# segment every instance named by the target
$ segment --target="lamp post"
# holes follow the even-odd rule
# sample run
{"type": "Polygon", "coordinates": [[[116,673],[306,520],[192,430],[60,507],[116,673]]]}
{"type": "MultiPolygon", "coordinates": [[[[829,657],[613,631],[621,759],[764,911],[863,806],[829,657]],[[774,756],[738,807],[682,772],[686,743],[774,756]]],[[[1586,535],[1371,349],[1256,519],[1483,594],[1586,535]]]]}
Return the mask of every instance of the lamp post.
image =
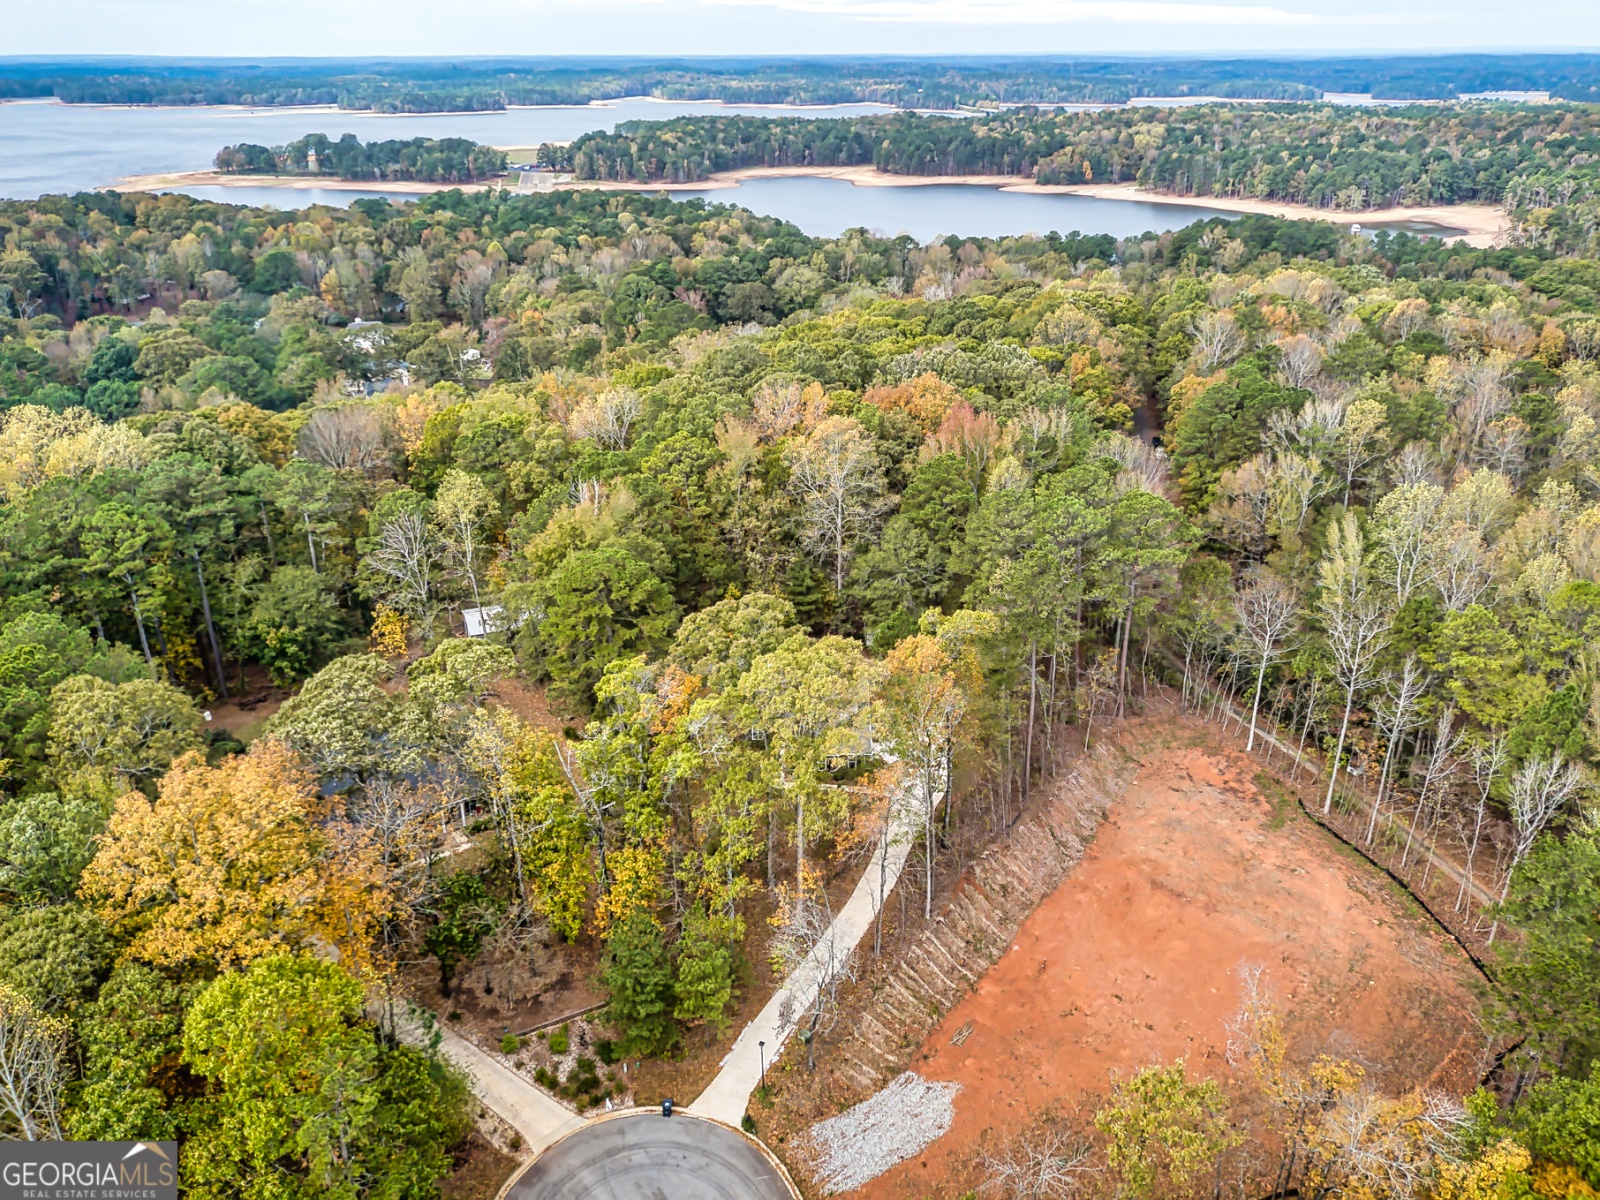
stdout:
{"type": "Polygon", "coordinates": [[[761,1086],[765,1088],[764,1044],[764,1040],[758,1040],[758,1052],[760,1056],[761,1066],[761,1086]]]}

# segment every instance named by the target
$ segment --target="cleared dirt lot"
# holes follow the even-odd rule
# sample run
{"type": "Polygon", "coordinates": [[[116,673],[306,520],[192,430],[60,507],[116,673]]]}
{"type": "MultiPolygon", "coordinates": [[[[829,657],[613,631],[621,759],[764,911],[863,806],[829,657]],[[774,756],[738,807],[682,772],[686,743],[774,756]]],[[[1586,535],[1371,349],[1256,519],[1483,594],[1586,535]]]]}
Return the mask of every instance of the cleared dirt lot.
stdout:
{"type": "Polygon", "coordinates": [[[1482,1043],[1472,968],[1460,951],[1382,876],[1303,818],[1280,790],[1269,799],[1255,783],[1259,766],[1229,748],[1217,727],[1174,719],[1162,735],[1123,747],[1143,763],[1077,870],[1026,920],[1012,947],[926,1040],[910,1066],[926,1079],[960,1083],[953,1128],[923,1153],[851,1194],[876,1200],[957,1195],[973,1185],[969,1162],[987,1129],[1006,1133],[1024,1126],[1039,1109],[1087,1103],[1106,1090],[1111,1073],[1184,1056],[1192,1073],[1227,1078],[1225,1022],[1239,1010],[1241,966],[1259,965],[1288,1020],[1292,1059],[1328,1051],[1362,1062],[1386,1091],[1426,1084],[1460,1092],[1472,1087],[1482,1043]]]}

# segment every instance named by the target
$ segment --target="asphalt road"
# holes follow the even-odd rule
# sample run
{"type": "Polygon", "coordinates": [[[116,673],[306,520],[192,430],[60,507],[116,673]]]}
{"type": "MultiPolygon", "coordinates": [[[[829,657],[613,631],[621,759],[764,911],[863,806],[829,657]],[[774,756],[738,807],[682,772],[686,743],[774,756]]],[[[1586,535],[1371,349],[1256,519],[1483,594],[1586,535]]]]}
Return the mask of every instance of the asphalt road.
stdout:
{"type": "Polygon", "coordinates": [[[562,1139],[534,1161],[512,1186],[505,1200],[799,1200],[783,1176],[752,1141],[726,1127],[679,1113],[663,1119],[657,1111],[597,1121],[562,1139]]]}

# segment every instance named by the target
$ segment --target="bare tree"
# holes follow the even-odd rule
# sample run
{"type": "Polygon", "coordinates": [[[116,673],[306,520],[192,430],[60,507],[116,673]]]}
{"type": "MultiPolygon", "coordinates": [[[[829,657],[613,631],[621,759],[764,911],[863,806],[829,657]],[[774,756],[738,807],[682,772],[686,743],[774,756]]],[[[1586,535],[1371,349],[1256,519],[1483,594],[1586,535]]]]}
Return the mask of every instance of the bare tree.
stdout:
{"type": "Polygon", "coordinates": [[[1200,370],[1208,372],[1232,362],[1246,346],[1245,336],[1231,312],[1208,310],[1194,321],[1190,330],[1195,340],[1193,353],[1200,370]]]}
{"type": "Polygon", "coordinates": [[[538,995],[541,981],[553,963],[553,957],[547,947],[549,928],[542,918],[525,903],[513,903],[505,911],[491,914],[492,930],[484,940],[480,951],[463,980],[464,986],[473,987],[492,999],[491,1003],[503,1015],[510,1015],[520,1002],[538,995]]]}
{"type": "Polygon", "coordinates": [[[832,560],[835,589],[842,593],[845,570],[856,540],[872,528],[882,510],[884,477],[871,439],[855,420],[835,417],[824,420],[804,439],[789,446],[790,489],[802,504],[803,541],[819,558],[832,560]]]}
{"type": "Polygon", "coordinates": [[[1165,450],[1119,432],[1110,432],[1095,446],[1096,455],[1112,458],[1120,467],[1114,486],[1118,494],[1137,488],[1158,496],[1166,496],[1170,462],[1165,450]]]}
{"type": "Polygon", "coordinates": [[[993,1149],[984,1148],[980,1161],[985,1180],[979,1191],[1008,1200],[1045,1200],[1074,1196],[1084,1189],[1098,1170],[1092,1163],[1093,1143],[1087,1136],[1062,1122],[1047,1117],[993,1149]]]}
{"type": "Polygon", "coordinates": [[[368,404],[347,404],[315,410],[299,435],[298,450],[300,457],[333,469],[347,469],[368,472],[387,463],[391,457],[383,413],[376,406],[368,404]]]}
{"type": "Polygon", "coordinates": [[[60,1141],[64,1137],[60,1122],[63,1090],[70,1076],[66,1059],[67,1024],[64,1019],[43,1015],[31,1002],[7,986],[0,986],[0,1116],[7,1127],[3,1136],[25,1141],[60,1141]]]}
{"type": "Polygon", "coordinates": [[[598,445],[615,450],[621,450],[626,448],[632,425],[643,412],[643,400],[632,388],[619,387],[607,390],[579,405],[572,413],[568,421],[568,431],[574,439],[593,439],[598,445]]]}
{"type": "Polygon", "coordinates": [[[1376,796],[1374,800],[1366,833],[1366,843],[1372,844],[1378,825],[1387,785],[1391,777],[1394,760],[1400,740],[1415,727],[1418,704],[1427,686],[1427,677],[1414,655],[1407,655],[1399,675],[1389,674],[1385,681],[1385,697],[1374,706],[1378,728],[1389,736],[1376,796]]]}
{"type": "MultiPolygon", "coordinates": [[[[1562,755],[1555,753],[1548,756],[1534,755],[1511,780],[1509,806],[1514,832],[1511,856],[1507,865],[1501,900],[1508,898],[1515,871],[1531,850],[1538,837],[1566,802],[1585,785],[1585,777],[1578,764],[1566,762],[1562,755]]],[[[1493,941],[1498,925],[1497,920],[1491,929],[1489,941],[1493,941]]]]}
{"type": "Polygon", "coordinates": [[[1322,477],[1322,460],[1314,455],[1306,456],[1291,451],[1280,454],[1273,462],[1267,478],[1272,517],[1281,540],[1287,546],[1297,546],[1305,521],[1324,489],[1322,477]]]}
{"type": "Polygon", "coordinates": [[[807,1048],[808,1070],[815,1068],[815,1039],[830,1032],[839,1018],[839,997],[841,988],[858,977],[853,946],[840,936],[831,913],[824,905],[803,895],[773,937],[769,951],[788,979],[787,993],[780,1005],[780,1027],[791,1028],[804,1021],[807,1026],[798,1033],[807,1048]]]}
{"type": "Polygon", "coordinates": [[[1266,444],[1275,454],[1282,455],[1291,452],[1327,461],[1336,455],[1342,430],[1350,404],[1341,383],[1338,390],[1315,396],[1297,410],[1281,409],[1270,416],[1264,438],[1266,444]]]}
{"type": "Polygon", "coordinates": [[[1444,491],[1434,483],[1400,484],[1377,503],[1372,528],[1384,580],[1394,592],[1396,608],[1402,606],[1431,579],[1444,491]]]}
{"type": "MultiPolygon", "coordinates": [[[[1459,750],[1465,739],[1465,730],[1454,729],[1454,707],[1450,705],[1440,712],[1436,723],[1429,756],[1424,767],[1423,784],[1418,796],[1417,819],[1433,827],[1434,833],[1447,797],[1446,789],[1460,761],[1459,750]]],[[[1402,869],[1408,863],[1416,828],[1414,821],[1407,835],[1406,847],[1401,860],[1402,869]]],[[[1425,883],[1432,866],[1431,853],[1436,837],[1430,835],[1429,864],[1424,876],[1425,883]]]]}
{"type": "Polygon", "coordinates": [[[1486,738],[1473,744],[1469,757],[1474,787],[1471,816],[1472,826],[1467,848],[1465,868],[1455,907],[1457,911],[1469,911],[1473,884],[1475,860],[1486,821],[1491,794],[1495,780],[1503,773],[1508,761],[1504,732],[1495,730],[1486,738]]]}
{"type": "Polygon", "coordinates": [[[392,593],[396,607],[418,617],[425,625],[432,612],[432,576],[438,557],[438,546],[421,513],[401,513],[382,528],[376,547],[367,555],[366,564],[371,571],[392,581],[392,593]]]}
{"type": "Polygon", "coordinates": [[[1490,587],[1493,575],[1489,552],[1481,533],[1462,522],[1456,522],[1430,544],[1432,578],[1440,592],[1446,611],[1452,613],[1461,611],[1478,601],[1490,587]]]}
{"type": "Polygon", "coordinates": [[[902,762],[894,762],[877,771],[866,781],[862,790],[865,800],[856,819],[857,845],[866,847],[870,854],[869,870],[876,873],[876,885],[872,896],[874,913],[874,957],[881,956],[883,915],[889,889],[889,863],[894,847],[916,840],[916,813],[912,810],[902,762]]]}
{"type": "Polygon", "coordinates": [[[1404,445],[1391,461],[1390,470],[1396,486],[1405,486],[1420,483],[1440,483],[1440,475],[1436,458],[1432,448],[1427,442],[1413,441],[1404,445]]]}
{"type": "Polygon", "coordinates": [[[813,383],[803,387],[798,382],[778,383],[767,381],[758,388],[752,400],[751,426],[762,441],[773,442],[795,430],[808,431],[822,422],[826,415],[826,396],[820,384],[813,383]]]}
{"type": "Polygon", "coordinates": [[[1270,454],[1262,451],[1233,470],[1224,472],[1219,482],[1217,497],[1207,514],[1207,519],[1219,539],[1254,558],[1260,558],[1269,546],[1269,534],[1277,500],[1274,494],[1274,463],[1270,454]]]}
{"type": "Polygon", "coordinates": [[[1280,352],[1277,376],[1285,386],[1298,389],[1303,387],[1321,371],[1325,358],[1325,352],[1319,343],[1304,333],[1278,339],[1277,345],[1280,352]]]}
{"type": "Polygon", "coordinates": [[[485,527],[496,510],[495,500],[481,479],[457,468],[446,472],[438,488],[432,509],[433,523],[438,532],[445,556],[468,581],[475,606],[482,608],[478,579],[478,560],[484,549],[485,527]]]}
{"type": "Polygon", "coordinates": [[[1236,639],[1242,656],[1257,668],[1246,753],[1253,751],[1262,690],[1267,670],[1283,656],[1285,639],[1295,626],[1300,612],[1298,598],[1293,589],[1276,574],[1263,570],[1235,598],[1235,609],[1238,619],[1236,639]]]}
{"type": "Polygon", "coordinates": [[[1336,748],[1330,763],[1329,784],[1323,808],[1324,815],[1330,811],[1355,697],[1373,684],[1375,662],[1388,634],[1389,617],[1374,595],[1362,537],[1354,516],[1347,513],[1342,520],[1329,525],[1329,548],[1319,570],[1323,591],[1319,607],[1333,660],[1334,676],[1345,687],[1345,702],[1336,748]]]}

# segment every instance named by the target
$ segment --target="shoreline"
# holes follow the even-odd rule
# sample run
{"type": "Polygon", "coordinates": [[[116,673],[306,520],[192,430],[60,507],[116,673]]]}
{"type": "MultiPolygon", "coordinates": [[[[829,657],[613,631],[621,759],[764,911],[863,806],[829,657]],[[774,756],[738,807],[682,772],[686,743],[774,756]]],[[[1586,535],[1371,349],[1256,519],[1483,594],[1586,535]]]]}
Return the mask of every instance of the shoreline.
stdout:
{"type": "Polygon", "coordinates": [[[1210,196],[1185,196],[1146,191],[1131,183],[1041,185],[1024,176],[996,175],[903,176],[882,172],[870,166],[848,167],[756,167],[717,173],[700,182],[639,184],[602,181],[561,182],[557,187],[620,191],[702,192],[737,189],[745,180],[790,177],[832,178],[863,187],[975,186],[1025,194],[1082,196],[1096,199],[1132,201],[1206,209],[1238,215],[1253,214],[1347,225],[1380,226],[1403,222],[1426,223],[1461,232],[1442,236],[1480,248],[1490,247],[1494,238],[1510,229],[1505,211],[1491,205],[1471,203],[1372,209],[1357,212],[1323,209],[1298,203],[1210,196]]]}
{"type": "MultiPolygon", "coordinates": [[[[1141,190],[1133,183],[1040,185],[1021,175],[985,175],[902,176],[867,167],[754,167],[716,173],[704,180],[688,183],[644,183],[562,180],[555,189],[655,193],[735,191],[746,180],[793,177],[828,178],[863,187],[973,186],[1027,194],[1083,196],[1087,198],[1182,206],[1238,215],[1253,214],[1345,225],[1383,226],[1404,222],[1424,223],[1459,232],[1438,235],[1446,239],[1485,249],[1510,227],[1505,211],[1490,205],[1474,204],[1393,207],[1356,212],[1322,209],[1297,203],[1209,196],[1182,196],[1141,190]]],[[[484,191],[510,181],[510,175],[501,180],[460,185],[404,181],[354,181],[298,176],[232,175],[209,170],[129,176],[97,190],[140,191],[172,190],[184,187],[271,187],[297,190],[378,191],[409,195],[426,195],[458,188],[466,193],[484,191]]]]}
{"type": "Polygon", "coordinates": [[[295,190],[374,191],[421,196],[452,190],[480,192],[499,186],[497,181],[456,184],[446,184],[418,181],[369,181],[303,176],[225,174],[214,171],[187,171],[128,176],[98,187],[94,191],[139,192],[172,191],[186,187],[252,188],[263,187],[295,190]]]}

